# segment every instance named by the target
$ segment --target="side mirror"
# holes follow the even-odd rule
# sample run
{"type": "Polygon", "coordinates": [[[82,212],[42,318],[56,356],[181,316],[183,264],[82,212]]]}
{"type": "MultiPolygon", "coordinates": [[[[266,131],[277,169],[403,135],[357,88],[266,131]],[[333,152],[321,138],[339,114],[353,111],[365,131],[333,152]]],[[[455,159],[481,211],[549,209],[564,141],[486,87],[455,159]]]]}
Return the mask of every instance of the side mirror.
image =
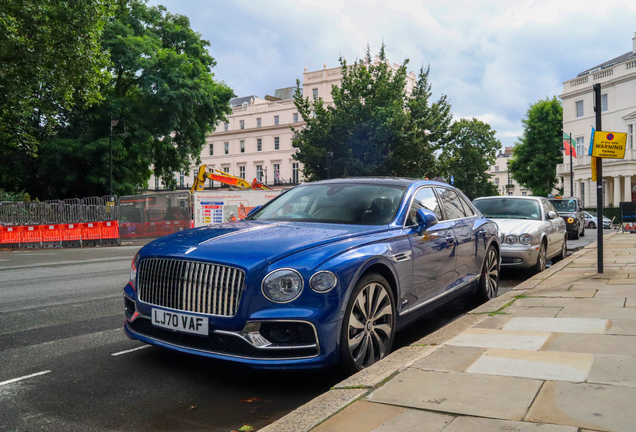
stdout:
{"type": "Polygon", "coordinates": [[[554,219],[558,217],[557,213],[553,211],[549,211],[547,217],[548,215],[548,219],[554,219]]]}
{"type": "Polygon", "coordinates": [[[250,216],[259,210],[263,206],[259,205],[251,209],[248,213],[246,217],[248,217],[250,216]]]}
{"type": "Polygon", "coordinates": [[[416,221],[419,227],[418,231],[418,235],[422,235],[427,229],[437,224],[439,220],[436,215],[436,214],[427,209],[421,208],[416,211],[416,221]]]}

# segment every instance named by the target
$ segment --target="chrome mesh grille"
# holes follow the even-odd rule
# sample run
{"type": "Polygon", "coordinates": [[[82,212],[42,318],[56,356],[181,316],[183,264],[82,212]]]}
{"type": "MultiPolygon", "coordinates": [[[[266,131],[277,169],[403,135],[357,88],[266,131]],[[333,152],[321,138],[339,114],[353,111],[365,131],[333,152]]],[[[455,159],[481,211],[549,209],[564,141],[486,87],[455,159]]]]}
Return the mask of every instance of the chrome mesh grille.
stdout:
{"type": "Polygon", "coordinates": [[[137,290],[139,299],[143,302],[155,305],[183,311],[202,313],[221,316],[232,316],[236,314],[241,296],[244,279],[244,274],[242,270],[226,266],[190,261],[170,259],[148,258],[140,262],[137,277],[137,290]]]}

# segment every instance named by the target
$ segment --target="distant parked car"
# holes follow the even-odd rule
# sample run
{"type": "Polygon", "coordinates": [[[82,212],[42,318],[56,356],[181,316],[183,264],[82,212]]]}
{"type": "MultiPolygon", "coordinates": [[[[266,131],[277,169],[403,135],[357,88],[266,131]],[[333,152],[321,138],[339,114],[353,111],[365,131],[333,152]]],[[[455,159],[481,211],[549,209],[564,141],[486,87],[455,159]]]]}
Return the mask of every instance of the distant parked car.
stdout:
{"type": "MultiPolygon", "coordinates": [[[[595,229],[598,225],[597,216],[590,213],[586,211],[584,211],[585,222],[585,226],[589,229],[595,229]]],[[[603,228],[607,229],[611,229],[612,225],[612,223],[611,219],[607,218],[608,217],[603,216],[603,228]]]]}
{"type": "Polygon", "coordinates": [[[252,210],[243,221],[201,227],[166,236],[144,246],[132,261],[130,282],[124,287],[125,332],[132,339],[182,352],[243,363],[262,368],[316,368],[340,363],[352,372],[369,366],[389,354],[396,331],[459,295],[472,295],[483,300],[497,296],[500,263],[497,225],[485,218],[458,189],[438,182],[389,178],[359,178],[321,181],[298,186],[252,210]]]}
{"type": "Polygon", "coordinates": [[[567,234],[565,222],[558,214],[548,199],[537,197],[516,197],[486,197],[476,199],[473,203],[482,214],[496,223],[500,231],[502,266],[515,266],[521,268],[532,268],[536,273],[545,270],[547,258],[556,261],[565,259],[567,247],[567,234]]]}
{"type": "Polygon", "coordinates": [[[566,221],[567,231],[571,238],[575,240],[585,235],[585,216],[578,198],[555,198],[550,200],[556,209],[559,215],[566,221]]]}

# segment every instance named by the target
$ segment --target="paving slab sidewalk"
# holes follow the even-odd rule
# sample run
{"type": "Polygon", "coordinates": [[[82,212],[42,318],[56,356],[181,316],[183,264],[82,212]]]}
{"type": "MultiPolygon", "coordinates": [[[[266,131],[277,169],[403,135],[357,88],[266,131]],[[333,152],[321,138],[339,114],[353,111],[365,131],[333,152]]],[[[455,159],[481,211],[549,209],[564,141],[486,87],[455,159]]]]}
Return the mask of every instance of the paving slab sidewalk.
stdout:
{"type": "Polygon", "coordinates": [[[349,378],[330,391],[266,428],[261,432],[403,432],[516,431],[521,432],[636,431],[636,286],[636,236],[616,233],[605,236],[605,274],[596,275],[596,242],[525,282],[509,293],[486,304],[411,346],[397,351],[379,363],[349,378]]]}

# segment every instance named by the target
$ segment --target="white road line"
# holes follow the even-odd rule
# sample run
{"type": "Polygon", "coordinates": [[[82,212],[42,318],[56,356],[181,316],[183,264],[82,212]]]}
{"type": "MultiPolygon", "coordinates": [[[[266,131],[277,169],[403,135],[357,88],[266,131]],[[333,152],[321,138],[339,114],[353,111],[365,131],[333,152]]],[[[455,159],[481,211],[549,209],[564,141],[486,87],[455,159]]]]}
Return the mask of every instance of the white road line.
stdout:
{"type": "Polygon", "coordinates": [[[0,386],[6,385],[12,383],[26,379],[46,374],[51,372],[51,370],[46,370],[48,371],[44,371],[25,376],[20,377],[12,379],[6,381],[0,382],[0,386]]]}
{"type": "Polygon", "coordinates": [[[151,345],[144,345],[142,346],[127,350],[111,354],[113,356],[117,356],[128,353],[151,347],[149,346],[151,345]]]}

